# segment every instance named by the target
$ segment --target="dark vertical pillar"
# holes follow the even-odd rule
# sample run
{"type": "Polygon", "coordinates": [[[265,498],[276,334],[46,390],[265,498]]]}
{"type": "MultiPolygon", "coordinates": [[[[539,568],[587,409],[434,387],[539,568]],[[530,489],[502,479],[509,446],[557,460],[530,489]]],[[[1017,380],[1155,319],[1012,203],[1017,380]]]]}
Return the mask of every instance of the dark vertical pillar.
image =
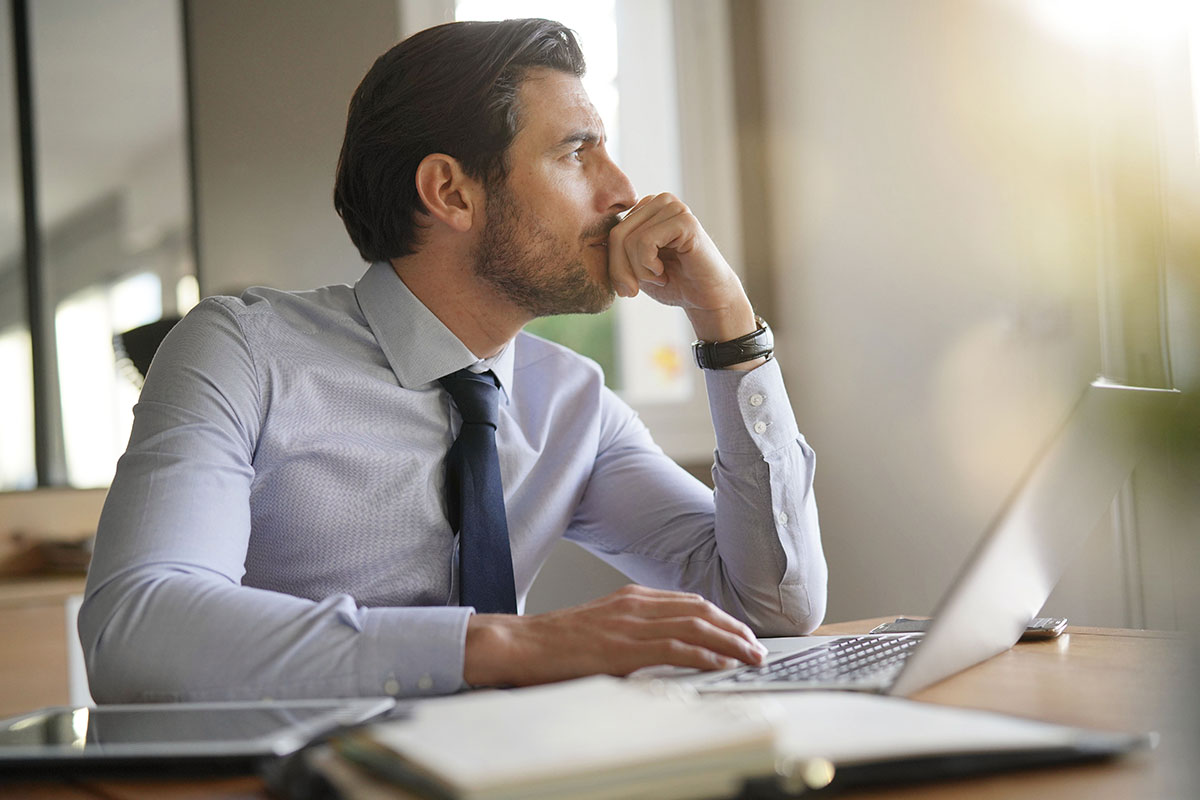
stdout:
{"type": "Polygon", "coordinates": [[[47,323],[45,311],[35,146],[35,124],[32,91],[32,59],[30,49],[30,27],[26,0],[11,0],[11,14],[13,29],[15,70],[23,218],[23,242],[27,312],[31,341],[33,372],[35,460],[39,486],[55,484],[54,450],[49,419],[55,418],[48,366],[51,362],[50,343],[47,336],[47,323]]]}

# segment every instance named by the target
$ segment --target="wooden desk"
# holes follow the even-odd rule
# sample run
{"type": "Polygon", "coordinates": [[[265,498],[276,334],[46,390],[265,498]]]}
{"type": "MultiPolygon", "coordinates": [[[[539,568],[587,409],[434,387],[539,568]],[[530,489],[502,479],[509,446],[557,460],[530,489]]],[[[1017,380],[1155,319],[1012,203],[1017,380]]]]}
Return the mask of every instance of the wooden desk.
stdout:
{"type": "Polygon", "coordinates": [[[66,602],[69,595],[82,594],[84,590],[84,576],[64,576],[26,579],[8,579],[0,581],[0,717],[8,717],[37,707],[69,704],[68,650],[66,602]]]}
{"type": "MultiPolygon", "coordinates": [[[[1200,679],[1189,640],[1184,635],[1162,632],[1072,626],[1058,639],[1017,644],[1013,649],[915,694],[915,700],[951,706],[981,709],[1083,727],[1121,731],[1159,731],[1163,737],[1157,749],[1108,763],[1022,772],[967,780],[849,793],[838,796],[881,798],[960,798],[969,792],[972,800],[1021,797],[1052,797],[1056,800],[1119,798],[1200,798],[1197,763],[1200,750],[1200,679]]],[[[822,626],[819,634],[859,633],[893,617],[822,626]]]]}
{"type": "MultiPolygon", "coordinates": [[[[915,699],[945,705],[997,711],[1044,720],[1103,729],[1134,731],[1159,730],[1163,736],[1159,748],[1110,763],[1074,766],[843,794],[838,797],[873,798],[961,798],[969,794],[971,799],[1052,797],[1056,800],[1200,797],[1196,780],[1198,744],[1196,725],[1200,685],[1187,638],[1175,634],[1129,630],[1071,627],[1062,637],[1051,641],[1019,644],[1010,651],[918,693],[915,699]]],[[[102,798],[109,800],[190,800],[207,797],[222,800],[267,800],[271,797],[257,778],[214,781],[120,781],[82,782],[71,785],[0,786],[0,794],[55,800],[102,798]]],[[[864,632],[887,618],[825,625],[816,632],[825,635],[864,632]]]]}

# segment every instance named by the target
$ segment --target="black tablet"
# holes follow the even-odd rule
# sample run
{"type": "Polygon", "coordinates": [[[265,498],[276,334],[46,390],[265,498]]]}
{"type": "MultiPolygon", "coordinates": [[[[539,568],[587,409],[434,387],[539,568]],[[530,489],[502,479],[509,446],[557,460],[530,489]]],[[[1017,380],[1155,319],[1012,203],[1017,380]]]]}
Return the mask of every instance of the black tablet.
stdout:
{"type": "Polygon", "coordinates": [[[80,774],[250,773],[266,758],[289,754],[336,730],[377,718],[396,706],[392,698],[116,705],[93,707],[50,707],[0,721],[0,777],[57,777],[80,774]]]}

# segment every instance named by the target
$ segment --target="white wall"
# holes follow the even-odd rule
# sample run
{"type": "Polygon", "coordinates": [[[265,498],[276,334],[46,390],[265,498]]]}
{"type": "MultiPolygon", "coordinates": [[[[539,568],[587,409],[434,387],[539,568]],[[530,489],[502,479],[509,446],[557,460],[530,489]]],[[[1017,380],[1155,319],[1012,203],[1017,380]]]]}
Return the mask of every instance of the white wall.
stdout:
{"type": "Polygon", "coordinates": [[[358,279],[365,268],[332,207],[332,191],[349,98],[375,58],[396,42],[398,26],[396,0],[357,0],[352,5],[317,0],[204,0],[187,4],[192,52],[193,112],[201,293],[228,293],[257,283],[296,290],[358,279]]]}
{"type": "MultiPolygon", "coordinates": [[[[1092,377],[1101,371],[1098,277],[1112,220],[1098,210],[1097,163],[1109,154],[1096,141],[1097,110],[1114,101],[1096,95],[1100,65],[1094,52],[1070,46],[1023,14],[1020,4],[938,1],[896,3],[765,0],[761,27],[770,171],[767,194],[779,291],[779,352],[801,425],[818,452],[817,488],[830,575],[830,621],[894,613],[927,613],[1045,440],[1092,377]]],[[[1048,607],[1084,624],[1126,624],[1130,604],[1124,562],[1107,517],[1048,607]]],[[[1165,574],[1160,570],[1139,577],[1149,585],[1165,574]]],[[[1132,240],[1158,234],[1121,229],[1132,240]]]]}

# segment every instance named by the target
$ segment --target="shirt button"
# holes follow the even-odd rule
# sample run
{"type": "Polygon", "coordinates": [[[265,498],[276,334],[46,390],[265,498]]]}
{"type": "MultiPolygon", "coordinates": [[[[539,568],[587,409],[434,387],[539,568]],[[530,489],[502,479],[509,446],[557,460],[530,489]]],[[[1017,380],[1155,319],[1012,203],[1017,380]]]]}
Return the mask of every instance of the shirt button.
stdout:
{"type": "Polygon", "coordinates": [[[749,401],[750,404],[755,407],[761,406],[764,401],[764,396],[761,394],[754,394],[750,396],[749,401]]]}
{"type": "Polygon", "coordinates": [[[784,512],[780,511],[777,517],[778,523],[781,525],[786,525],[789,519],[788,515],[784,512]]]}
{"type": "Polygon", "coordinates": [[[421,691],[428,691],[432,689],[434,685],[434,681],[432,677],[428,675],[425,675],[418,679],[417,686],[421,691]]]}
{"type": "Polygon", "coordinates": [[[756,433],[761,434],[767,430],[768,425],[765,421],[756,422],[753,428],[756,433]]]}
{"type": "Polygon", "coordinates": [[[393,678],[389,678],[384,683],[383,688],[386,695],[397,695],[400,690],[399,682],[393,678]]]}

